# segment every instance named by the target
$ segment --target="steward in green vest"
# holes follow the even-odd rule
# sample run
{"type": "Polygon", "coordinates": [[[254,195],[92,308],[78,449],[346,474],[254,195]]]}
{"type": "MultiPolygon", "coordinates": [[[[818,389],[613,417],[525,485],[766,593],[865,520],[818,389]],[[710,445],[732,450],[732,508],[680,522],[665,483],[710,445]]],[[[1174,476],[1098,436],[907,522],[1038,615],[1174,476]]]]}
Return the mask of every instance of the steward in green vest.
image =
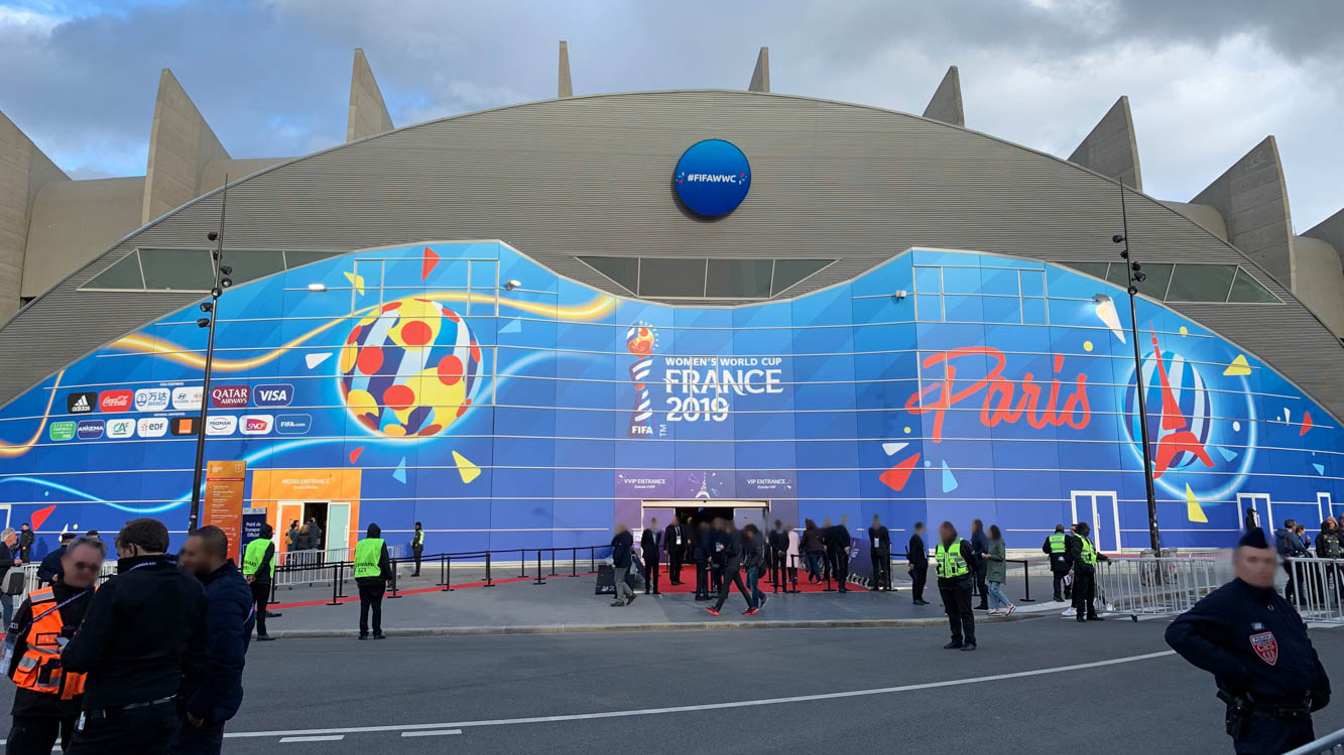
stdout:
{"type": "Polygon", "coordinates": [[[1073,603],[1077,622],[1104,620],[1097,615],[1094,604],[1096,589],[1096,565],[1098,561],[1109,561],[1106,556],[1098,552],[1090,539],[1090,526],[1085,522],[1080,522],[1074,525],[1074,536],[1068,539],[1069,555],[1072,561],[1074,578],[1073,591],[1073,603]]]}
{"type": "Polygon", "coordinates": [[[1053,578],[1053,600],[1062,602],[1070,597],[1070,585],[1066,584],[1065,578],[1071,567],[1071,562],[1068,555],[1068,537],[1063,524],[1057,524],[1054,532],[1047,537],[1043,543],[1042,551],[1050,557],[1050,566],[1053,578]]]}
{"type": "Polygon", "coordinates": [[[369,640],[369,616],[372,612],[372,639],[384,639],[381,625],[382,603],[387,581],[392,578],[392,568],[386,544],[381,537],[381,528],[375,523],[370,523],[367,529],[366,537],[357,543],[354,556],[353,571],[358,586],[360,601],[359,640],[369,640]]]}
{"type": "Polygon", "coordinates": [[[242,561],[242,574],[250,586],[255,607],[257,638],[260,642],[271,640],[267,632],[266,619],[280,617],[280,613],[268,613],[267,606],[270,598],[271,588],[276,568],[276,549],[272,539],[274,532],[270,523],[264,523],[261,528],[260,537],[250,541],[244,549],[242,561]]]}
{"type": "Polygon", "coordinates": [[[944,521],[939,528],[939,538],[935,553],[935,561],[939,591],[949,619],[951,639],[944,649],[976,650],[976,644],[972,600],[973,574],[977,561],[973,548],[959,537],[956,530],[950,522],[944,521]]]}

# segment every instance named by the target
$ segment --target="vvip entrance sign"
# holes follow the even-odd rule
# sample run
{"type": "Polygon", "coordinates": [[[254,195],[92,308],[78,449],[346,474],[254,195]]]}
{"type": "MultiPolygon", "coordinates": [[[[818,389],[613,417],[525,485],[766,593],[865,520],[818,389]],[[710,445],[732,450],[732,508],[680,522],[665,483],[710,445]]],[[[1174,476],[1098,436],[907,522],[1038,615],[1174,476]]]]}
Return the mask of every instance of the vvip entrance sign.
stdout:
{"type": "Polygon", "coordinates": [[[721,139],[707,139],[694,144],[683,153],[676,166],[674,176],[675,190],[683,205],[695,215],[706,218],[718,218],[732,213],[745,198],[749,190],[751,178],[750,167],[746,156],[736,145],[721,139]]]}

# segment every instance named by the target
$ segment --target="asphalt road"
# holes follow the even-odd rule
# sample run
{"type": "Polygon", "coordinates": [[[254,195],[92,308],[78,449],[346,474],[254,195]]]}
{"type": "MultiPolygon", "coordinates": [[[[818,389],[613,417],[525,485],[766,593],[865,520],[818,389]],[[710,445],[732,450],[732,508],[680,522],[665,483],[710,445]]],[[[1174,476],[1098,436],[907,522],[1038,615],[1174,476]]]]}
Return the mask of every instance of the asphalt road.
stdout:
{"type": "MultiPolygon", "coordinates": [[[[244,708],[230,725],[226,753],[458,752],[506,753],[635,750],[643,753],[829,751],[936,751],[955,741],[957,749],[985,747],[994,752],[1040,752],[1056,746],[1092,753],[1228,752],[1210,678],[1165,653],[1162,622],[1086,624],[1042,618],[982,626],[977,653],[943,652],[944,628],[627,632],[555,635],[393,638],[379,643],[337,639],[293,639],[254,645],[249,653],[244,708]],[[1053,669],[1108,661],[1118,662],[1059,671],[1053,669]],[[327,737],[317,741],[283,741],[290,737],[327,737]]],[[[1333,678],[1344,679],[1344,631],[1317,631],[1313,638],[1333,678]]],[[[1317,715],[1317,733],[1344,727],[1344,703],[1317,715]]],[[[8,684],[0,701],[8,706],[8,684]]]]}

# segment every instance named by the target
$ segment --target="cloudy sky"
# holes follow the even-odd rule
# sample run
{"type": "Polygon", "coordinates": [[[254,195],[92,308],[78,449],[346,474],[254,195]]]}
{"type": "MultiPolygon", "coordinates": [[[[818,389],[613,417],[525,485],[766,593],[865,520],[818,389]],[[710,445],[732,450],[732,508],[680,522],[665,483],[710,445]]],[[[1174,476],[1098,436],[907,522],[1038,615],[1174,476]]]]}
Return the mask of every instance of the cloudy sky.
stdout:
{"type": "Polygon", "coordinates": [[[883,0],[775,0],[756,2],[447,2],[443,0],[105,0],[0,0],[0,108],[64,169],[78,177],[143,174],[158,70],[171,67],[234,157],[298,155],[339,143],[344,137],[352,48],[365,48],[397,125],[554,95],[556,40],[568,39],[576,94],[676,88],[746,88],[758,46],[770,46],[773,91],[818,96],[920,113],[948,64],[960,66],[968,126],[1065,157],[1121,93],[1131,97],[1146,191],[1162,199],[1188,200],[1267,134],[1276,135],[1288,177],[1294,226],[1302,232],[1344,206],[1344,3],[1339,0],[948,0],[900,3],[883,0]]]}

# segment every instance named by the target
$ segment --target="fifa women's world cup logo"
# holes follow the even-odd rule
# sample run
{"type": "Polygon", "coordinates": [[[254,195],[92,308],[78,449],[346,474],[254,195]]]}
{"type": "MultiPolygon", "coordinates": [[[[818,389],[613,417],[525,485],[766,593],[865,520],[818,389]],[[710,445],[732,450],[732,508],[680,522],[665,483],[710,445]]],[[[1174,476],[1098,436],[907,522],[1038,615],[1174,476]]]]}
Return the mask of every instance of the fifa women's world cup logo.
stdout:
{"type": "Polygon", "coordinates": [[[630,423],[629,436],[653,436],[652,407],[649,387],[647,381],[653,365],[652,353],[655,345],[656,333],[652,326],[644,323],[638,323],[627,329],[626,344],[628,352],[636,358],[629,368],[630,376],[634,386],[636,397],[630,423]]]}

